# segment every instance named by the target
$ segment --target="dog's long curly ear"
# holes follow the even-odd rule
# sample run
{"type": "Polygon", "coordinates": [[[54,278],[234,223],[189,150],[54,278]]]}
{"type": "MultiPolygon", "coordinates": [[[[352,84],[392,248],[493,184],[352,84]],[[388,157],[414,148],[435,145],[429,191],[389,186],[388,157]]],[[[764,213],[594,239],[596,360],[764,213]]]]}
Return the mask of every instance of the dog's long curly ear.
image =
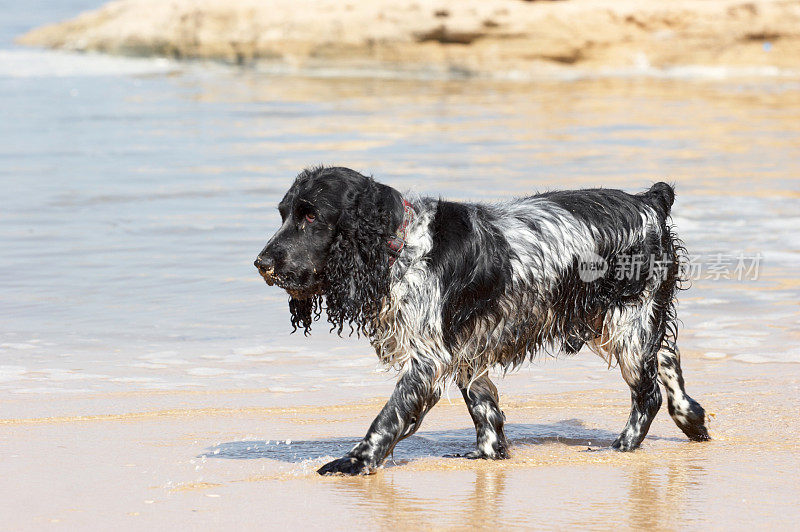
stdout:
{"type": "Polygon", "coordinates": [[[337,235],[329,251],[329,256],[325,269],[326,286],[325,291],[328,320],[340,336],[345,324],[350,324],[351,332],[372,336],[376,330],[378,314],[389,289],[389,240],[396,229],[392,210],[398,201],[392,194],[392,189],[367,178],[352,199],[351,205],[342,211],[337,226],[337,235]]]}

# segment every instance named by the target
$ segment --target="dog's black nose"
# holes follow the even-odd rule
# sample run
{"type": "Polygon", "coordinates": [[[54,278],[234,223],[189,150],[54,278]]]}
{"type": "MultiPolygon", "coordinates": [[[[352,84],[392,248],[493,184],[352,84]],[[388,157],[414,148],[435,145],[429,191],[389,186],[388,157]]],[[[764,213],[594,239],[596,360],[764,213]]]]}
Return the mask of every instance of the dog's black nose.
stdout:
{"type": "Polygon", "coordinates": [[[269,271],[274,269],[274,260],[270,258],[262,256],[258,256],[254,263],[255,267],[260,270],[265,270],[269,271]]]}
{"type": "Polygon", "coordinates": [[[268,285],[272,286],[274,283],[274,261],[272,258],[266,257],[260,255],[254,262],[255,267],[256,267],[268,285]]]}

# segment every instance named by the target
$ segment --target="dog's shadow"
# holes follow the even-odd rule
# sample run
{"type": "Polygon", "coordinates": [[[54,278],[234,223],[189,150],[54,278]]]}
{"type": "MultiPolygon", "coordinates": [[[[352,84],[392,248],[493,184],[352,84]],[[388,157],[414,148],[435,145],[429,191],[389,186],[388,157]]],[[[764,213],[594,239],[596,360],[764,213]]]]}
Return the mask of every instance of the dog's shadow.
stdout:
{"type": "MultiPolygon", "coordinates": [[[[256,440],[225,442],[210,448],[200,456],[207,458],[236,459],[270,459],[284,462],[295,463],[326,457],[337,457],[347,453],[361,438],[333,438],[318,440],[274,440],[270,441],[256,440]]],[[[592,448],[607,448],[618,435],[608,430],[587,428],[581,420],[571,419],[548,424],[505,424],[506,436],[511,446],[516,447],[556,442],[565,445],[592,448]]],[[[473,450],[475,446],[475,433],[473,428],[425,432],[405,439],[396,446],[393,456],[395,463],[404,463],[418,458],[462,454],[473,450]]]]}

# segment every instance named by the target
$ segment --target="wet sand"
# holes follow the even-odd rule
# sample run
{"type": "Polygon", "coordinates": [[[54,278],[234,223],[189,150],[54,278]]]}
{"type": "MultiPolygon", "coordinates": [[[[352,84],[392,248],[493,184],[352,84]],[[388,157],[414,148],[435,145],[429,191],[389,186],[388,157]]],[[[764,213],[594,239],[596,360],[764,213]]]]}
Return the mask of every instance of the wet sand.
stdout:
{"type": "Polygon", "coordinates": [[[6,529],[110,527],[127,530],[171,526],[203,530],[225,528],[301,527],[392,529],[536,528],[555,529],[571,526],[598,529],[792,529],[796,523],[800,498],[796,474],[800,467],[796,441],[800,403],[800,380],[792,364],[761,364],[757,375],[748,364],[709,363],[684,356],[689,391],[711,412],[711,443],[687,442],[663,408],[640,451],[620,454],[606,449],[628,416],[628,396],[617,370],[578,367],[570,361],[550,361],[499,382],[513,458],[495,463],[443,457],[472,448],[475,434],[461,398],[452,393],[431,412],[419,434],[401,443],[383,470],[363,478],[321,478],[314,469],[345,452],[362,435],[384,398],[321,406],[263,406],[271,402],[268,391],[243,391],[107,394],[85,397],[86,406],[64,403],[58,416],[0,420],[0,474],[5,491],[0,507],[6,529]],[[561,392],[553,393],[553,384],[537,383],[535,376],[554,372],[562,377],[561,392]]]}

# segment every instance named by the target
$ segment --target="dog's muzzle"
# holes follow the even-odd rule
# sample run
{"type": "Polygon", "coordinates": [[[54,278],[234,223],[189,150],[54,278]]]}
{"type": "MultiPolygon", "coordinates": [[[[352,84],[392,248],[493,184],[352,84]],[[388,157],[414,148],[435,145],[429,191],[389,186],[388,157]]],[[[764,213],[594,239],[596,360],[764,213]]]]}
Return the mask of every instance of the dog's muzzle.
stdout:
{"type": "Polygon", "coordinates": [[[270,260],[259,257],[255,260],[254,265],[257,269],[262,277],[270,287],[275,284],[274,273],[274,263],[270,260]]]}

